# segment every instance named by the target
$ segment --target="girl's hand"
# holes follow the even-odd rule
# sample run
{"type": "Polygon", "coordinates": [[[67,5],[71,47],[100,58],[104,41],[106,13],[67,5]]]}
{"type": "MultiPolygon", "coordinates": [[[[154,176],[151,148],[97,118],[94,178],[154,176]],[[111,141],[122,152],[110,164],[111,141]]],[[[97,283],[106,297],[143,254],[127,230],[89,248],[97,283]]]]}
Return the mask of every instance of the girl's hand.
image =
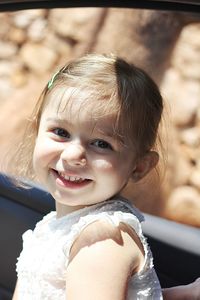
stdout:
{"type": "Polygon", "coordinates": [[[193,297],[192,299],[196,300],[200,300],[200,277],[198,278],[192,283],[187,286],[190,292],[193,297]]]}
{"type": "Polygon", "coordinates": [[[191,284],[169,288],[163,290],[163,296],[164,300],[200,300],[200,277],[193,282],[191,284]]]}

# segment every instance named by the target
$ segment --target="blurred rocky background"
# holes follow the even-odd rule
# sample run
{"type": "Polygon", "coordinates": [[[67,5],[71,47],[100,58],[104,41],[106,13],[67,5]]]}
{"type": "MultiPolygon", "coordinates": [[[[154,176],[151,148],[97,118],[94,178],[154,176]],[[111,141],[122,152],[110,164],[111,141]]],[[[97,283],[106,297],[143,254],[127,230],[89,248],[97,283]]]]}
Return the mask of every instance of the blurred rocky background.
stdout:
{"type": "Polygon", "coordinates": [[[200,227],[200,16],[190,14],[141,10],[97,8],[77,8],[75,9],[31,10],[0,14],[0,145],[1,171],[9,174],[12,163],[12,153],[20,141],[23,134],[26,122],[44,86],[54,72],[69,59],[91,52],[115,53],[144,68],[156,81],[160,87],[166,103],[165,119],[162,134],[162,138],[165,154],[164,164],[162,158],[160,166],[161,171],[159,176],[154,171],[142,182],[133,187],[130,183],[125,194],[143,211],[195,226],[200,227]]]}

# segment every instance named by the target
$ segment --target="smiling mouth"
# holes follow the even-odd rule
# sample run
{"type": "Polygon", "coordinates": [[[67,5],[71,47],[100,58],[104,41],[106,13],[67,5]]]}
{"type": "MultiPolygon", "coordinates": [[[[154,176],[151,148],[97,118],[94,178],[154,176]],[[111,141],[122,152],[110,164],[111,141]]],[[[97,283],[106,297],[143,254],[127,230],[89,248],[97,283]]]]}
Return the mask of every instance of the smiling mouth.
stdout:
{"type": "Polygon", "coordinates": [[[64,179],[68,181],[76,183],[80,183],[86,180],[87,181],[91,180],[89,179],[76,176],[69,176],[62,172],[58,172],[58,175],[64,179]]]}
{"type": "Polygon", "coordinates": [[[66,173],[53,170],[53,171],[57,178],[57,183],[60,185],[67,187],[81,187],[86,185],[91,182],[93,181],[90,179],[77,176],[72,176],[66,175],[66,173]]]}

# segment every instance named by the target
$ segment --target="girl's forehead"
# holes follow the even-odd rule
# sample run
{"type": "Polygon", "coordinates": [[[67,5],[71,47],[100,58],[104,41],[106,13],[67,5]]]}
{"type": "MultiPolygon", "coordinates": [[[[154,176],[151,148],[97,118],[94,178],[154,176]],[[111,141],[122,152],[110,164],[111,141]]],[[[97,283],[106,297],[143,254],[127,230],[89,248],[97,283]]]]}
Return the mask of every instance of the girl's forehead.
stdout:
{"type": "Polygon", "coordinates": [[[57,115],[59,117],[75,118],[79,117],[80,119],[83,118],[91,119],[95,120],[100,119],[105,116],[108,116],[112,114],[112,116],[117,115],[118,108],[117,107],[117,101],[108,96],[106,97],[102,95],[98,91],[87,88],[66,87],[62,87],[56,88],[50,92],[47,96],[45,108],[45,113],[57,115]]]}

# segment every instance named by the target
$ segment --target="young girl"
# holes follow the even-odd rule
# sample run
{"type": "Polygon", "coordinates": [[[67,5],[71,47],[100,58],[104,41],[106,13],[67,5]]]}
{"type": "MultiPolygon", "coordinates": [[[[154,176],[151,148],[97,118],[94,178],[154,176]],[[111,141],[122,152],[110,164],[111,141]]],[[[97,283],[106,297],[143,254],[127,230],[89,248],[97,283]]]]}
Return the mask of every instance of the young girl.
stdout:
{"type": "MultiPolygon", "coordinates": [[[[53,76],[45,88],[35,109],[29,133],[26,137],[27,144],[31,144],[32,150],[27,147],[31,163],[26,165],[27,175],[32,168],[37,177],[55,199],[57,212],[52,212],[36,225],[34,231],[29,230],[23,234],[23,249],[17,263],[18,282],[13,299],[24,300],[63,300],[89,300],[162,299],[161,287],[153,267],[152,256],[141,229],[142,214],[127,200],[122,197],[121,193],[129,180],[137,182],[147,174],[158,163],[158,155],[154,148],[157,136],[157,132],[163,108],[162,98],[156,85],[145,72],[121,59],[112,56],[96,55],[89,55],[69,63],[53,76]]],[[[25,162],[26,157],[22,156],[25,162]]]]}

